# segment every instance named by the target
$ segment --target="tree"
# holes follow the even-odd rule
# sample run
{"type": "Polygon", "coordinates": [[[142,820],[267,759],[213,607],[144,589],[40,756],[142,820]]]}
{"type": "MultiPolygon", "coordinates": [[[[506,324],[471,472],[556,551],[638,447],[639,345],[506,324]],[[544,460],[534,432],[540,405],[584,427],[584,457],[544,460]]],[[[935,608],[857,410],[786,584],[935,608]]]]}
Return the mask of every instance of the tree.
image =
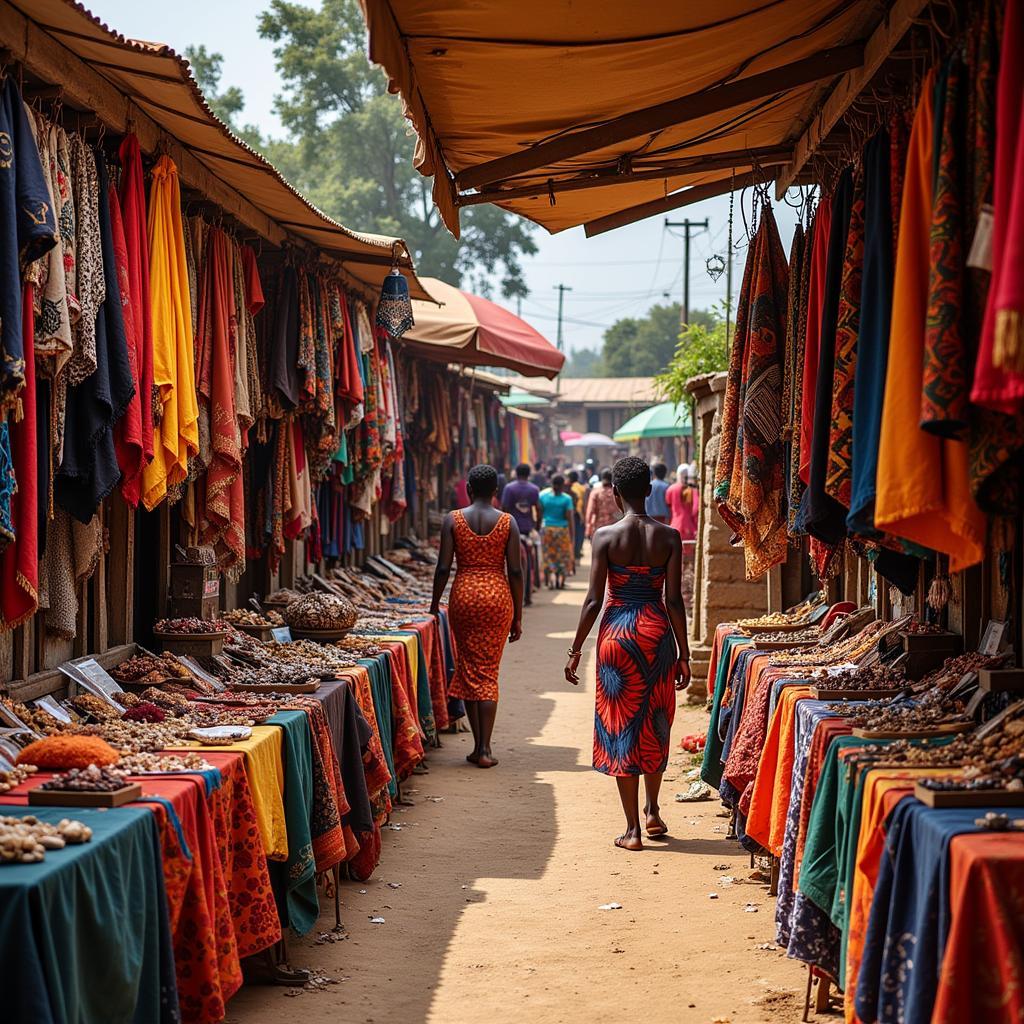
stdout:
{"type": "Polygon", "coordinates": [[[560,376],[570,378],[593,377],[603,376],[601,362],[601,353],[598,349],[583,348],[574,350],[569,353],[560,376]]]}
{"type": "MultiPolygon", "coordinates": [[[[507,298],[526,294],[521,258],[537,252],[528,223],[489,204],[462,210],[462,241],[456,241],[446,230],[431,199],[431,182],[412,167],[415,139],[403,116],[400,98],[388,93],[384,73],[370,64],[364,52],[365,26],[357,0],[324,0],[318,10],[290,0],[273,0],[258,22],[261,36],[273,42],[277,68],[285,84],[285,92],[277,97],[276,107],[289,139],[263,142],[263,152],[312,202],[335,218],[363,230],[400,236],[409,243],[418,271],[487,294],[494,274],[500,277],[502,295],[507,298]]],[[[233,102],[231,90],[217,98],[233,102]]]]}
{"type": "Polygon", "coordinates": [[[694,322],[680,335],[673,358],[665,370],[656,377],[656,388],[665,399],[676,403],[689,402],[691,398],[685,387],[687,380],[704,373],[724,371],[728,368],[729,356],[725,322],[712,312],[710,319],[711,327],[694,322]]]}
{"type": "Polygon", "coordinates": [[[192,74],[201,90],[207,103],[216,115],[231,128],[233,132],[258,151],[264,143],[261,134],[255,125],[243,125],[238,123],[238,118],[245,106],[244,96],[241,89],[235,85],[219,92],[222,75],[223,55],[218,52],[209,52],[205,45],[186,46],[185,55],[191,66],[192,74]]]}
{"type": "Polygon", "coordinates": [[[679,305],[653,305],[643,318],[626,318],[618,321],[604,333],[603,363],[605,376],[617,377],[652,376],[664,370],[672,358],[679,335],[679,305]]]}

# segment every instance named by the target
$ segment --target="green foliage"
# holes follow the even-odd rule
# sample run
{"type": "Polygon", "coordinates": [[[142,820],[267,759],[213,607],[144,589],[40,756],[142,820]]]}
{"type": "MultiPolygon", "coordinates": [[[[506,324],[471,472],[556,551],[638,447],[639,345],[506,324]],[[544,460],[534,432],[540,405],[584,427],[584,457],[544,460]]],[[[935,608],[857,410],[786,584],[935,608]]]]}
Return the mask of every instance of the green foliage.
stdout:
{"type": "Polygon", "coordinates": [[[725,322],[712,311],[709,316],[710,324],[696,322],[696,316],[690,318],[694,321],[681,334],[673,357],[665,370],[656,377],[656,384],[659,394],[666,400],[678,403],[690,401],[690,395],[685,389],[686,382],[693,377],[705,373],[722,371],[728,368],[729,354],[725,322]]]}
{"type": "Polygon", "coordinates": [[[561,377],[579,378],[598,377],[603,376],[601,361],[601,353],[598,349],[582,348],[569,353],[561,373],[561,377]]]}
{"type": "Polygon", "coordinates": [[[604,376],[615,377],[653,376],[665,369],[672,357],[679,334],[679,304],[652,306],[644,317],[619,320],[604,332],[603,364],[604,376]]]}
{"type": "Polygon", "coordinates": [[[252,146],[259,149],[313,204],[354,229],[404,237],[412,252],[418,272],[488,296],[495,276],[505,299],[527,294],[521,259],[536,252],[529,223],[488,204],[461,211],[462,239],[457,242],[444,227],[431,198],[432,181],[420,175],[411,164],[416,138],[403,116],[400,98],[387,92],[385,75],[368,61],[365,51],[365,25],[357,0],[323,0],[318,10],[292,0],[273,0],[259,18],[259,34],[273,42],[276,65],[285,87],[274,106],[289,136],[285,139],[262,139],[257,131],[236,124],[245,102],[241,91],[235,87],[220,91],[222,56],[199,45],[187,51],[197,79],[214,111],[252,146]]]}

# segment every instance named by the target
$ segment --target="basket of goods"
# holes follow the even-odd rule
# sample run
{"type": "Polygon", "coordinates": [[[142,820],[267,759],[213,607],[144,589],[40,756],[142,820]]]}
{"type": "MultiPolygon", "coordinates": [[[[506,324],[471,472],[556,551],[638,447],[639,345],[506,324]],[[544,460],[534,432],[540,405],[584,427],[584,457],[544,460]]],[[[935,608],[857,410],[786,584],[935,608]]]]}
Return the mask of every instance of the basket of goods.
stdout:
{"type": "Polygon", "coordinates": [[[278,611],[274,610],[263,612],[241,608],[225,612],[222,618],[234,627],[258,639],[266,641],[271,639],[273,629],[285,625],[284,619],[278,611]]]}
{"type": "Polygon", "coordinates": [[[38,787],[28,791],[29,804],[40,805],[116,807],[142,797],[141,784],[129,782],[125,773],[111,768],[92,764],[84,768],[75,768],[51,778],[38,787]]]}
{"type": "Polygon", "coordinates": [[[283,614],[295,637],[326,641],[338,640],[346,636],[359,618],[354,603],[339,595],[320,592],[314,592],[302,596],[288,605],[283,614]]]}
{"type": "Polygon", "coordinates": [[[201,656],[213,656],[221,653],[228,630],[227,624],[217,620],[202,619],[193,617],[159,619],[154,626],[154,636],[158,638],[165,650],[174,653],[201,656]]]}
{"type": "Polygon", "coordinates": [[[122,686],[144,689],[149,686],[170,682],[179,682],[188,683],[192,681],[192,676],[188,669],[175,658],[170,656],[158,656],[146,653],[134,655],[110,669],[110,675],[122,686]]]}

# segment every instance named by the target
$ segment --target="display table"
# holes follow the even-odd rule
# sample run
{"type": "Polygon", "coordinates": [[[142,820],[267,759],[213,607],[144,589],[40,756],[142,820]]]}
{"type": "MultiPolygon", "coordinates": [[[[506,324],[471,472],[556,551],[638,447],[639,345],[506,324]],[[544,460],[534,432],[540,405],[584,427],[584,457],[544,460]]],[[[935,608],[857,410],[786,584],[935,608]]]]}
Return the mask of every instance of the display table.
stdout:
{"type": "MultiPolygon", "coordinates": [[[[160,841],[156,819],[148,809],[132,806],[108,810],[33,807],[32,812],[39,820],[55,822],[68,816],[81,821],[94,830],[91,842],[48,852],[43,863],[0,867],[0,983],[7,1021],[37,1024],[76,1024],[80,1021],[101,1021],[105,1024],[171,1024],[177,1019],[178,1007],[173,948],[161,863],[160,841]]],[[[0,804],[1,815],[26,815],[24,804],[0,804]]]]}

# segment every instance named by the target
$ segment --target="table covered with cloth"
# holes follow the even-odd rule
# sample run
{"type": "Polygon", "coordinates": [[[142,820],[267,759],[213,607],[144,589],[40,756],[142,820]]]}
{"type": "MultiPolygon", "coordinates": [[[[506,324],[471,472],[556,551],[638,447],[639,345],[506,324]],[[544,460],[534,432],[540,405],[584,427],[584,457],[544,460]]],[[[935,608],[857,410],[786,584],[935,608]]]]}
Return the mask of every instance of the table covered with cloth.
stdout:
{"type": "MultiPolygon", "coordinates": [[[[161,866],[160,838],[156,819],[148,809],[131,806],[102,811],[90,808],[33,808],[31,813],[41,820],[56,822],[68,816],[81,821],[94,831],[91,842],[48,852],[41,863],[8,865],[0,869],[0,982],[7,1020],[40,1024],[69,1024],[80,1021],[102,1021],[106,1024],[174,1024],[179,1018],[170,922],[161,866]]],[[[25,816],[25,805],[0,804],[0,815],[25,816]]]]}
{"type": "MultiPolygon", "coordinates": [[[[862,1024],[899,1019],[906,1024],[928,1024],[932,1017],[951,917],[950,888],[950,845],[956,836],[980,831],[975,821],[994,808],[932,809],[909,796],[900,801],[888,819],[886,839],[870,911],[857,983],[855,1011],[862,1024]]],[[[996,971],[995,951],[987,940],[983,946],[973,948],[970,954],[983,959],[996,971]]],[[[989,1016],[959,1018],[992,1021],[989,1016]]]]}

